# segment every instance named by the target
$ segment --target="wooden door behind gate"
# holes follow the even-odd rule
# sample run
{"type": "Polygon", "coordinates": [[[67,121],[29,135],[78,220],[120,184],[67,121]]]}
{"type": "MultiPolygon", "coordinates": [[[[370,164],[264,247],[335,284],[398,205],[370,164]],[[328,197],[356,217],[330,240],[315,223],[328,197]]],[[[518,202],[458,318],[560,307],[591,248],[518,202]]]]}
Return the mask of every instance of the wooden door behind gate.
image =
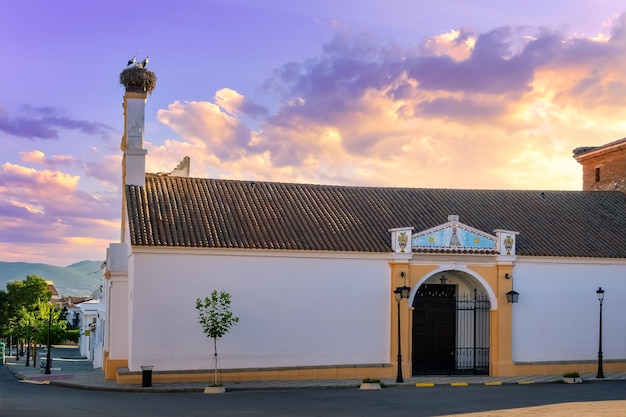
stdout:
{"type": "Polygon", "coordinates": [[[456,295],[456,285],[434,284],[424,284],[418,289],[413,302],[412,362],[414,375],[445,374],[489,374],[489,318],[490,304],[487,295],[479,295],[475,289],[472,294],[456,295]]]}
{"type": "Polygon", "coordinates": [[[413,374],[417,375],[438,374],[448,374],[454,368],[455,358],[455,340],[456,328],[455,305],[455,285],[425,284],[419,288],[414,300],[413,307],[413,374]]]}

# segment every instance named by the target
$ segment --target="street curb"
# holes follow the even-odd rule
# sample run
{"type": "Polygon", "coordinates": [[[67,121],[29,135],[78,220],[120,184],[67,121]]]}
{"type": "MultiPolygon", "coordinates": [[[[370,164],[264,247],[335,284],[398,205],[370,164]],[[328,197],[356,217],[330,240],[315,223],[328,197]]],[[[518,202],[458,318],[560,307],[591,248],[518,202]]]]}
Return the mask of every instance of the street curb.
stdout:
{"type": "MultiPolygon", "coordinates": [[[[116,392],[149,393],[169,393],[192,392],[198,392],[203,393],[204,387],[150,387],[128,386],[110,387],[90,386],[68,382],[58,381],[49,381],[49,385],[61,386],[67,388],[93,391],[116,392]]],[[[334,390],[343,389],[359,389],[359,384],[349,386],[345,385],[304,386],[297,386],[289,387],[281,386],[271,387],[267,386],[261,387],[241,387],[225,386],[226,392],[266,391],[285,391],[308,390],[326,390],[330,389],[334,390]]]]}
{"type": "MultiPolygon", "coordinates": [[[[26,383],[46,385],[55,385],[60,387],[90,391],[140,393],[202,393],[206,384],[201,382],[187,383],[157,383],[150,387],[143,387],[139,385],[118,385],[113,381],[104,380],[102,374],[94,371],[90,363],[86,362],[83,357],[62,355],[61,358],[78,362],[80,358],[80,363],[69,362],[67,367],[63,367],[63,372],[56,372],[52,375],[43,375],[38,368],[25,367],[23,362],[10,362],[4,366],[0,366],[0,370],[6,367],[13,376],[22,382],[26,383]]],[[[384,388],[413,389],[432,387],[503,386],[563,383],[560,375],[541,375],[511,378],[505,377],[480,377],[464,376],[453,378],[444,375],[436,376],[410,378],[400,384],[391,378],[384,381],[384,388]]],[[[225,387],[227,392],[295,391],[316,390],[359,389],[360,381],[356,379],[336,380],[274,381],[228,382],[225,387]]],[[[590,374],[583,379],[587,383],[622,380],[626,383],[626,372],[619,372],[602,379],[593,378],[590,374]]]]}

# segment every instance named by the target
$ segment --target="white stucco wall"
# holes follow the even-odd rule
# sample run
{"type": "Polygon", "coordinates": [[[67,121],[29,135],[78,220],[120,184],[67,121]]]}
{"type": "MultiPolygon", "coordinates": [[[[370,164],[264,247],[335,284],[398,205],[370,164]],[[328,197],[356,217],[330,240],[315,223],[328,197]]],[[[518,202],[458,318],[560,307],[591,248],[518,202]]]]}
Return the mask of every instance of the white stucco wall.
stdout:
{"type": "MultiPolygon", "coordinates": [[[[90,325],[97,317],[98,301],[91,300],[79,304],[80,312],[80,328],[79,351],[81,355],[92,361],[93,357],[90,347],[91,348],[90,339],[93,333],[90,325]]],[[[99,328],[95,331],[101,330],[99,328]]]]}
{"type": "Polygon", "coordinates": [[[210,294],[214,289],[228,291],[232,297],[232,310],[241,320],[218,344],[221,368],[229,368],[388,363],[390,359],[390,286],[388,261],[380,256],[332,258],[313,257],[309,254],[299,258],[280,256],[267,257],[251,256],[244,257],[195,251],[190,254],[133,253],[129,281],[133,307],[131,312],[129,368],[137,372],[141,365],[155,365],[155,370],[210,369],[212,361],[212,341],[203,335],[194,301],[210,294]]]}
{"type": "Polygon", "coordinates": [[[596,291],[600,286],[606,291],[603,306],[603,352],[605,360],[626,358],[626,322],[623,318],[623,306],[626,299],[626,263],[622,261],[574,260],[570,259],[567,265],[549,260],[526,260],[519,258],[513,269],[514,289],[520,293],[519,302],[513,306],[513,362],[563,361],[574,360],[596,360],[598,355],[599,329],[599,302],[596,295],[596,291]]]}
{"type": "MultiPolygon", "coordinates": [[[[107,250],[107,256],[106,265],[109,278],[104,280],[102,298],[104,302],[105,317],[101,317],[104,329],[103,328],[104,339],[101,344],[103,350],[108,350],[110,359],[119,360],[127,359],[128,355],[128,316],[129,304],[128,281],[128,258],[129,246],[125,243],[112,243],[107,250]]],[[[98,355],[102,356],[102,352],[98,355]]]]}
{"type": "Polygon", "coordinates": [[[128,283],[125,279],[116,279],[120,277],[113,276],[108,281],[110,298],[109,309],[107,312],[108,343],[109,357],[114,360],[127,358],[128,354],[128,283]]]}

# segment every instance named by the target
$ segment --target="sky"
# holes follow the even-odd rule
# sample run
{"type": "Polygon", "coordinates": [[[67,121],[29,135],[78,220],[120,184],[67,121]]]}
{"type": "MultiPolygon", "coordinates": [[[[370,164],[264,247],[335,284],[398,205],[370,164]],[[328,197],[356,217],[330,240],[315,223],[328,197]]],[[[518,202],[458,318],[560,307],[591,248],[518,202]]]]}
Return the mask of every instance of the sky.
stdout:
{"type": "Polygon", "coordinates": [[[120,241],[122,104],[124,91],[118,76],[132,57],[149,58],[148,68],[157,75],[156,89],[146,102],[147,172],[171,172],[185,155],[191,158],[191,176],[198,177],[363,186],[484,189],[581,190],[582,168],[572,157],[574,147],[600,145],[626,137],[626,7],[622,0],[486,1],[364,0],[280,0],[74,1],[21,0],[4,4],[0,21],[0,261],[46,263],[63,266],[83,260],[104,260],[108,243],[120,241]]]}

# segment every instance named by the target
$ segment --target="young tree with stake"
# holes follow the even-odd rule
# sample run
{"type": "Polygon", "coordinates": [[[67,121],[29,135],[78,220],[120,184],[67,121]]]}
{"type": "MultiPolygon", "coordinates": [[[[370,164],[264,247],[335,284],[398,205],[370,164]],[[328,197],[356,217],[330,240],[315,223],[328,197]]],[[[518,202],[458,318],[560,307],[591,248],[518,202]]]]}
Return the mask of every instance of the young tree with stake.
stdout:
{"type": "Polygon", "coordinates": [[[217,341],[229,332],[232,326],[238,322],[239,318],[233,315],[230,309],[231,299],[230,294],[224,291],[220,291],[214,290],[211,294],[203,299],[197,298],[195,306],[199,314],[199,322],[203,328],[203,332],[209,338],[213,339],[214,355],[213,361],[214,377],[214,386],[220,385],[218,381],[218,364],[217,341]]]}

